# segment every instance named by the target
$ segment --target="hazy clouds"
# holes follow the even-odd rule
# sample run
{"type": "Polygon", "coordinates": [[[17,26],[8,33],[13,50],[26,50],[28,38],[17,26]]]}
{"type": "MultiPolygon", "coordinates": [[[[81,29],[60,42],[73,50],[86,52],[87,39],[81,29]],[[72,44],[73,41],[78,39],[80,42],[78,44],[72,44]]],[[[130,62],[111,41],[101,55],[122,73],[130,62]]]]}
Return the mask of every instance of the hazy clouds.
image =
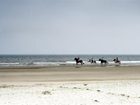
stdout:
{"type": "Polygon", "coordinates": [[[76,54],[136,54],[140,54],[140,46],[139,48],[140,43],[139,38],[140,40],[140,1],[138,0],[0,0],[0,54],[76,54]]]}

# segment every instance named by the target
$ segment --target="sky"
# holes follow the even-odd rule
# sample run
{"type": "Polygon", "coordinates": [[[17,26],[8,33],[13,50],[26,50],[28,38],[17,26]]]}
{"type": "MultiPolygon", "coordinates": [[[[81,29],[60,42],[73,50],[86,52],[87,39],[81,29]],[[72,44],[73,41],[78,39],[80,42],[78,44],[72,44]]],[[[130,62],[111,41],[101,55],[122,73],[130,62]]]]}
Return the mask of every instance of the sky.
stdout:
{"type": "Polygon", "coordinates": [[[140,42],[140,0],[0,0],[0,54],[140,54],[140,46],[139,48],[140,42]]]}

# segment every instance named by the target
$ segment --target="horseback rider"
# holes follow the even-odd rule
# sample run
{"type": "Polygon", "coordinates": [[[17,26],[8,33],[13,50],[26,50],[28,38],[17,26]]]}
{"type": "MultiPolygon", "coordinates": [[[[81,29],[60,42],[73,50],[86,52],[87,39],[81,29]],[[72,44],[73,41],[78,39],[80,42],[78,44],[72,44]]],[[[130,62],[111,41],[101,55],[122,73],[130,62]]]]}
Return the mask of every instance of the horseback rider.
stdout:
{"type": "Polygon", "coordinates": [[[116,57],[116,61],[119,61],[118,57],[116,57]]]}
{"type": "Polygon", "coordinates": [[[92,63],[96,63],[95,59],[94,61],[93,58],[92,58],[90,59],[89,59],[88,63],[89,61],[92,65],[92,63]]]}
{"type": "Polygon", "coordinates": [[[78,58],[74,58],[75,62],[76,60],[76,65],[78,65],[78,63],[81,63],[82,66],[84,64],[82,59],[81,61],[79,57],[78,58]]]}
{"type": "Polygon", "coordinates": [[[122,64],[121,63],[120,61],[117,56],[113,61],[116,63],[122,64]]]}

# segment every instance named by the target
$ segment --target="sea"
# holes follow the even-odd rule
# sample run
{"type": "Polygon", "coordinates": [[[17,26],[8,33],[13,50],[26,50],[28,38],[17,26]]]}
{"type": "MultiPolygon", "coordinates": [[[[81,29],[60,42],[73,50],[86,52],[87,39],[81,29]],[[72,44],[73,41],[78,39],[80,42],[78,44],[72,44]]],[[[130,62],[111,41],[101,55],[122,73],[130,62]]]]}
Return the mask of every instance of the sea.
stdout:
{"type": "Polygon", "coordinates": [[[75,57],[79,57],[80,59],[84,61],[84,65],[100,65],[100,61],[98,61],[100,57],[101,58],[102,58],[108,61],[109,64],[114,64],[113,59],[117,57],[118,57],[121,62],[121,65],[140,65],[140,55],[110,55],[112,54],[108,55],[82,55],[78,54],[76,55],[72,54],[74,55],[0,55],[0,67],[21,67],[36,66],[34,67],[41,66],[43,67],[48,66],[59,66],[64,65],[62,66],[68,65],[72,65],[72,66],[76,64],[74,60],[75,57]],[[95,61],[96,59],[97,64],[92,64],[89,62],[88,62],[92,57],[95,61]]]}

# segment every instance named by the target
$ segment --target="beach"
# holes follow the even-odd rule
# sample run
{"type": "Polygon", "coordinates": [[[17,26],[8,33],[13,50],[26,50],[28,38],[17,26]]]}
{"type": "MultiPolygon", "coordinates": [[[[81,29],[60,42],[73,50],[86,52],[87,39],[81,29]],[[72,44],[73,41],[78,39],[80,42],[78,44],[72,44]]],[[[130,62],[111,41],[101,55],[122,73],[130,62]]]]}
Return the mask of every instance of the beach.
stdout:
{"type": "Polygon", "coordinates": [[[85,66],[61,66],[59,67],[52,67],[24,68],[1,68],[0,71],[0,105],[139,105],[140,101],[140,66],[123,66],[109,67],[105,67],[97,66],[99,67],[85,66]]]}
{"type": "Polygon", "coordinates": [[[48,82],[53,81],[51,82],[72,81],[87,81],[110,80],[140,80],[140,66],[120,66],[114,67],[106,66],[108,67],[97,66],[99,67],[82,66],[78,65],[80,66],[71,66],[49,67],[41,68],[43,67],[33,68],[22,68],[24,67],[18,68],[1,68],[0,71],[0,82],[48,82]]]}
{"type": "Polygon", "coordinates": [[[140,45],[140,0],[0,0],[0,105],[140,105],[140,47],[137,46],[140,45]]]}

